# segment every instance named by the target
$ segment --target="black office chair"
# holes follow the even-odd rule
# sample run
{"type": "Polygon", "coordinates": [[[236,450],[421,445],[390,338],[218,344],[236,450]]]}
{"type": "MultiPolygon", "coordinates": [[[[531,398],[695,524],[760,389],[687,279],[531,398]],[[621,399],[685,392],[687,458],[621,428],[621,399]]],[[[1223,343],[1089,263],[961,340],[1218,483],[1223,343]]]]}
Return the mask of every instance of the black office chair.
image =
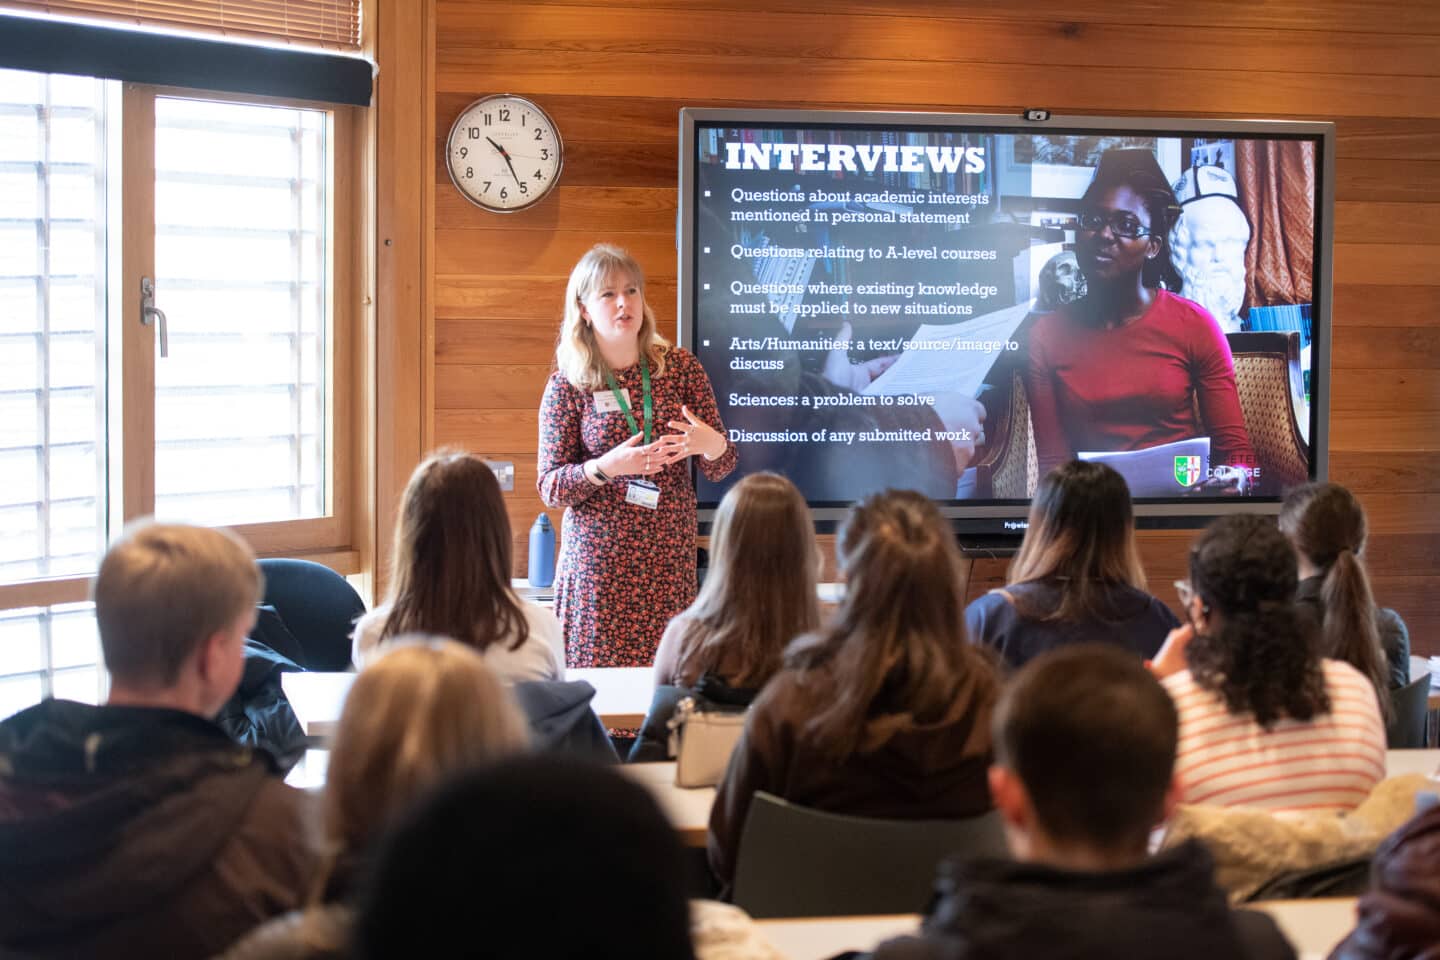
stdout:
{"type": "Polygon", "coordinates": [[[1425,673],[1404,686],[1390,691],[1392,714],[1387,727],[1387,746],[1391,749],[1420,749],[1426,746],[1426,720],[1430,687],[1430,675],[1425,673]]]}
{"type": "Polygon", "coordinates": [[[912,913],[921,911],[930,900],[939,861],[956,854],[970,857],[1007,855],[1001,820],[997,812],[963,820],[890,820],[842,815],[802,807],[762,791],[755,794],[744,825],[737,857],[733,902],[756,918],[912,913]]]}
{"type": "Polygon", "coordinates": [[[300,666],[315,671],[343,671],[351,668],[351,634],[355,620],[365,612],[365,606],[358,594],[342,576],[322,564],[302,559],[278,558],[259,560],[265,579],[264,603],[273,606],[301,649],[300,666]]]}

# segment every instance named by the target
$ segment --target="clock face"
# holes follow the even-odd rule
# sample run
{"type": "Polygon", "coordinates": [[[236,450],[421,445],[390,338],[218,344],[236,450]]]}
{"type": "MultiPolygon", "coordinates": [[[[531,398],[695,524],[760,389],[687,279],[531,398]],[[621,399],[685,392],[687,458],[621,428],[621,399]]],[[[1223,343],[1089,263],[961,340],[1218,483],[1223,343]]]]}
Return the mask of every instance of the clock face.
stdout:
{"type": "Polygon", "coordinates": [[[555,186],[562,168],[563,148],[557,127],[545,112],[529,100],[513,95],[492,95],[473,102],[455,119],[447,143],[447,166],[453,183],[468,200],[492,212],[515,212],[535,204],[555,186]]]}

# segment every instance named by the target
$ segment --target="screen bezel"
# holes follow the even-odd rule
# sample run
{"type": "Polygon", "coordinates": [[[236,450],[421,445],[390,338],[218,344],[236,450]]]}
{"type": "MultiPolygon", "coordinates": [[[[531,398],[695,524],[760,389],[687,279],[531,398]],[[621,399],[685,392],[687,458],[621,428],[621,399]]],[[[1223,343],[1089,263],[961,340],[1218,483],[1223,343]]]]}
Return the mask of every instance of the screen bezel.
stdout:
{"type": "MultiPolygon", "coordinates": [[[[1335,126],[1328,122],[1257,119],[1049,116],[1043,121],[1009,115],[874,111],[795,110],[687,107],[680,110],[677,239],[677,327],[679,344],[691,350],[696,342],[697,262],[696,224],[698,207],[697,144],[699,131],[713,126],[788,128],[886,128],[930,126],[1015,134],[1044,133],[1082,135],[1098,132],[1181,138],[1225,134],[1254,138],[1311,140],[1317,143],[1315,247],[1311,312],[1311,480],[1324,480],[1328,474],[1329,406],[1334,202],[1335,126]]],[[[1190,500],[1141,500],[1134,503],[1137,527],[1197,529],[1219,515],[1234,513],[1278,514],[1280,496],[1190,500]]],[[[936,501],[959,533],[1020,536],[1029,500],[936,501]]],[[[810,503],[818,529],[830,529],[846,514],[848,506],[810,503]]],[[[700,522],[708,525],[717,506],[715,500],[698,502],[700,522]]]]}

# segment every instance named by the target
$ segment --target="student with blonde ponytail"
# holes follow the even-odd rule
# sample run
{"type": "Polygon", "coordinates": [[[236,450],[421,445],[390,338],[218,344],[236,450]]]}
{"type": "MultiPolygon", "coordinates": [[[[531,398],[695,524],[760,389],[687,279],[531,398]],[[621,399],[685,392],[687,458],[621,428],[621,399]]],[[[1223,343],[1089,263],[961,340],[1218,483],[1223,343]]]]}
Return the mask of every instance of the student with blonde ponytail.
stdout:
{"type": "Polygon", "coordinates": [[[990,716],[997,693],[996,671],[987,653],[966,641],[963,623],[964,579],[955,538],[932,501],[913,491],[888,491],[870,496],[852,508],[837,541],[837,557],[846,581],[845,599],[827,626],[794,642],[785,653],[785,665],[757,697],[712,806],[708,847],[711,867],[726,887],[732,880],[741,831],[755,791],[763,790],[804,806],[845,814],[902,819],[957,819],[984,813],[991,805],[986,776],[991,758],[990,716]]]}
{"type": "Polygon", "coordinates": [[[1285,499],[1278,522],[1296,550],[1300,579],[1296,600],[1314,613],[1321,625],[1321,654],[1350,663],[1375,684],[1382,705],[1388,705],[1387,691],[1408,684],[1410,647],[1407,626],[1393,610],[1376,607],[1362,557],[1367,535],[1366,519],[1362,507],[1346,487],[1333,483],[1311,483],[1291,491],[1285,499]]]}

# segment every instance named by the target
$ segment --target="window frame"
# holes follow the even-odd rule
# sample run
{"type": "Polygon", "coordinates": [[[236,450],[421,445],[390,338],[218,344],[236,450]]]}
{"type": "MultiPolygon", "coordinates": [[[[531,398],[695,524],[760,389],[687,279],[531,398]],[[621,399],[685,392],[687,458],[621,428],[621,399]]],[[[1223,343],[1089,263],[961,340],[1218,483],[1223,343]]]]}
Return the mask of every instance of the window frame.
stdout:
{"type": "Polygon", "coordinates": [[[119,470],[112,465],[112,477],[120,476],[119,501],[124,523],[154,513],[155,330],[140,324],[139,277],[154,276],[154,172],[155,99],[168,97],[311,109],[327,114],[328,172],[326,298],[330,335],[326,361],[328,453],[326,495],[329,512],[321,517],[230,525],[261,556],[302,556],[322,562],[347,576],[361,571],[360,554],[355,547],[356,480],[348,465],[354,463],[357,444],[356,416],[361,378],[355,361],[360,292],[357,264],[361,251],[357,228],[361,199],[355,167],[360,155],[360,108],[306,100],[124,83],[122,105],[122,201],[118,312],[121,364],[119,470]]]}
{"type": "MultiPolygon", "coordinates": [[[[107,118],[110,157],[120,165],[107,171],[112,213],[120,212],[119,229],[110,231],[106,269],[108,359],[102,389],[107,397],[107,446],[106,542],[129,522],[151,514],[154,504],[155,330],[140,325],[139,276],[154,276],[155,99],[171,97],[319,110],[326,113],[328,183],[326,263],[328,346],[326,353],[326,514],[321,517],[230,525],[260,557],[301,557],[322,563],[345,576],[369,571],[368,536],[371,516],[366,481],[369,446],[363,420],[370,412],[371,377],[366,373],[365,322],[370,305],[369,194],[364,177],[373,165],[371,122],[367,108],[301,99],[121,82],[117,98],[120,116],[107,118]]],[[[0,582],[0,610],[49,607],[90,600],[92,572],[0,582]]]]}

